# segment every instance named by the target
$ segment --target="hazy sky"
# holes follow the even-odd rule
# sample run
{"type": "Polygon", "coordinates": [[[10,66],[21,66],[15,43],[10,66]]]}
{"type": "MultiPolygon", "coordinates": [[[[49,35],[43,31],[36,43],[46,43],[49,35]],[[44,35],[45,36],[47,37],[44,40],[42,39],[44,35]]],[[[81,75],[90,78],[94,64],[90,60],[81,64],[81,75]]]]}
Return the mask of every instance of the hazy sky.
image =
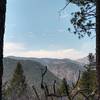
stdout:
{"type": "Polygon", "coordinates": [[[85,56],[88,55],[89,52],[95,52],[95,37],[94,39],[86,38],[80,40],[73,34],[68,32],[67,29],[68,27],[72,27],[72,25],[70,23],[71,16],[71,12],[73,12],[79,8],[74,5],[68,6],[66,10],[62,11],[61,15],[59,15],[58,11],[65,6],[65,0],[8,0],[7,5],[6,24],[5,42],[4,55],[7,56],[15,56],[34,57],[43,57],[60,58],[64,58],[77,59],[85,56]]]}

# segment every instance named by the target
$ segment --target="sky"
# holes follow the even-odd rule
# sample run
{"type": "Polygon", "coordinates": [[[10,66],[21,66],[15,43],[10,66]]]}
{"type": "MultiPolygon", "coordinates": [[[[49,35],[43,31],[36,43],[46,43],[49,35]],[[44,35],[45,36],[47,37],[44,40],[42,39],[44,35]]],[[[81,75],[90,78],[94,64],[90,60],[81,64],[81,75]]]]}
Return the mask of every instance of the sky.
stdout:
{"type": "Polygon", "coordinates": [[[95,38],[91,39],[87,37],[80,39],[72,33],[68,32],[67,28],[73,28],[70,22],[71,16],[72,18],[71,13],[78,10],[79,8],[75,5],[70,4],[66,9],[59,14],[60,9],[62,9],[65,5],[66,4],[65,0],[8,0],[7,4],[6,23],[5,37],[4,46],[4,56],[12,56],[29,57],[48,58],[67,58],[76,60],[77,59],[87,56],[89,52],[91,52],[95,53],[95,38]]]}

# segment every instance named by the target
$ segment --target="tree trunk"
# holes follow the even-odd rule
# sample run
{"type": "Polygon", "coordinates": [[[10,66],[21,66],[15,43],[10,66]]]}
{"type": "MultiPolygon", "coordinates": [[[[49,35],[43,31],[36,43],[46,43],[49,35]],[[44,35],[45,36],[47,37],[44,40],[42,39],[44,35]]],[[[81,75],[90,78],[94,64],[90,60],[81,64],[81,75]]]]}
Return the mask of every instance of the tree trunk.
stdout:
{"type": "Polygon", "coordinates": [[[0,100],[2,100],[2,83],[3,69],[3,42],[5,29],[5,19],[6,5],[6,0],[0,0],[0,100]]]}
{"type": "Polygon", "coordinates": [[[96,64],[97,76],[98,84],[98,88],[99,98],[100,96],[100,28],[99,30],[100,26],[100,7],[99,9],[100,4],[100,0],[96,0],[96,64]]]}

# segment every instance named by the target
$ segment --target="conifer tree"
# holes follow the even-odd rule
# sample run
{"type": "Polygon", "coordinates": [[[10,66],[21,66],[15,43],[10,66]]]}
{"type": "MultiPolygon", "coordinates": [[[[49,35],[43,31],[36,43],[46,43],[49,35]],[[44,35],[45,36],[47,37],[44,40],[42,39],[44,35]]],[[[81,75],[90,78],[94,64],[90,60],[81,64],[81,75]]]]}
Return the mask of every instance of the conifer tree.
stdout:
{"type": "MultiPolygon", "coordinates": [[[[78,34],[79,39],[80,38],[82,38],[87,34],[89,36],[91,36],[91,32],[93,35],[93,33],[97,33],[95,34],[96,36],[96,69],[98,88],[98,97],[100,100],[100,0],[65,0],[68,1],[68,5],[71,2],[78,5],[80,7],[80,11],[76,12],[73,13],[73,17],[71,21],[72,25],[73,24],[75,31],[74,29],[74,34],[78,34]]],[[[65,9],[67,5],[63,8],[65,9]]],[[[70,31],[70,28],[69,29],[70,31]]]]}
{"type": "Polygon", "coordinates": [[[92,93],[96,88],[96,71],[93,63],[94,61],[94,57],[92,53],[90,53],[88,57],[89,61],[89,64],[85,65],[85,71],[83,71],[79,84],[80,88],[83,89],[87,89],[85,91],[86,95],[88,95],[92,93]]]}
{"type": "Polygon", "coordinates": [[[14,97],[19,98],[26,95],[27,91],[27,85],[26,80],[24,74],[24,70],[23,72],[22,66],[20,62],[18,62],[15,70],[12,78],[10,82],[9,81],[9,86],[7,90],[7,91],[10,97],[11,95],[11,98],[16,98],[14,97]]]}

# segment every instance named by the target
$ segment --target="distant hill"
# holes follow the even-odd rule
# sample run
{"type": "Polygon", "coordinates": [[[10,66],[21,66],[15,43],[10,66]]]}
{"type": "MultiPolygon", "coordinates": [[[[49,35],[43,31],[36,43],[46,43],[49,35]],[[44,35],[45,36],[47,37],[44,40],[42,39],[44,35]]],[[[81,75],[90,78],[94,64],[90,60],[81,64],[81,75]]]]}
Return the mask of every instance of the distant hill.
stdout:
{"type": "MultiPolygon", "coordinates": [[[[4,58],[4,73],[3,80],[4,78],[3,82],[8,81],[10,79],[11,79],[13,73],[15,68],[16,68],[17,62],[20,62],[22,65],[24,72],[25,75],[29,84],[34,84],[36,86],[40,86],[41,80],[41,69],[42,69],[46,68],[40,63],[36,61],[28,60],[19,59],[18,61],[18,59],[14,59],[7,57],[8,58],[4,58]]],[[[58,82],[61,80],[53,74],[53,73],[48,70],[46,75],[45,76],[45,83],[46,81],[49,85],[49,82],[51,84],[54,80],[58,80],[56,81],[58,82]]]]}
{"type": "Polygon", "coordinates": [[[82,70],[80,71],[84,70],[83,65],[78,62],[73,60],[67,59],[58,59],[44,58],[29,58],[19,57],[9,56],[11,57],[7,57],[9,58],[17,60],[25,60],[25,61],[29,60],[33,62],[35,61],[38,62],[43,65],[48,67],[48,70],[53,73],[56,77],[61,78],[59,79],[65,78],[69,81],[76,81],[77,79],[79,70],[82,70]]]}
{"type": "Polygon", "coordinates": [[[40,63],[41,62],[48,66],[48,69],[54,74],[61,79],[64,78],[65,78],[69,81],[76,81],[77,79],[79,70],[83,71],[81,70],[85,69],[81,66],[81,64],[75,61],[68,59],[51,59],[47,58],[49,59],[45,58],[44,59],[40,59],[40,63]]]}
{"type": "Polygon", "coordinates": [[[83,64],[88,64],[89,62],[88,57],[86,57],[78,59],[75,61],[80,62],[78,63],[85,65],[83,64]]]}
{"type": "MultiPolygon", "coordinates": [[[[84,65],[85,64],[89,64],[89,62],[88,57],[86,57],[76,60],[78,63],[79,61],[79,63],[84,65]]],[[[94,54],[94,63],[96,63],[96,56],[94,54]]]]}

